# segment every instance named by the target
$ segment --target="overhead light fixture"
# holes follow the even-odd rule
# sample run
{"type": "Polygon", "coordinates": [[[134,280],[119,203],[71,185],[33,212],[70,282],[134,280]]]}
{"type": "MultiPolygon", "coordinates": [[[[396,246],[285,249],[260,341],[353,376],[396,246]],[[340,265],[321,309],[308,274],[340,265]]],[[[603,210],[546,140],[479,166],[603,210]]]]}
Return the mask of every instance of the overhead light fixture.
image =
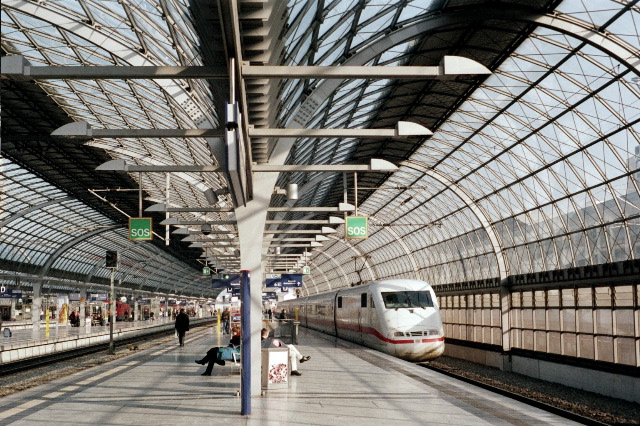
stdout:
{"type": "Polygon", "coordinates": [[[209,204],[212,205],[216,204],[218,201],[218,197],[215,192],[212,188],[208,188],[203,192],[206,199],[209,204]]]}
{"type": "Polygon", "coordinates": [[[299,198],[298,189],[298,184],[294,183],[289,183],[287,186],[286,193],[288,201],[289,200],[296,200],[299,198]]]}

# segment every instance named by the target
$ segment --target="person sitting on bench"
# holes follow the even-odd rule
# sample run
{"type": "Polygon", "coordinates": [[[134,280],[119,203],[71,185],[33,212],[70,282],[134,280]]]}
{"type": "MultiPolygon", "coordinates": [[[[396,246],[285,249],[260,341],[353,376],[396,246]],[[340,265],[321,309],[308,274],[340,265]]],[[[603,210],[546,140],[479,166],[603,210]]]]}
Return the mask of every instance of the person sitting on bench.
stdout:
{"type": "Polygon", "coordinates": [[[273,338],[269,338],[269,332],[266,328],[262,328],[261,332],[262,348],[277,347],[283,348],[287,348],[289,352],[289,356],[291,367],[291,375],[296,376],[301,376],[301,374],[298,370],[298,362],[302,363],[310,360],[311,356],[303,356],[294,345],[290,344],[286,344],[279,340],[273,338]]]}
{"type": "Polygon", "coordinates": [[[240,354],[241,341],[239,329],[236,328],[234,335],[230,340],[230,344],[226,347],[214,347],[209,350],[205,356],[205,357],[200,360],[196,360],[195,363],[202,365],[208,364],[204,373],[201,374],[204,376],[211,376],[212,370],[216,363],[223,366],[225,365],[225,360],[234,360],[234,352],[238,357],[240,354]]]}

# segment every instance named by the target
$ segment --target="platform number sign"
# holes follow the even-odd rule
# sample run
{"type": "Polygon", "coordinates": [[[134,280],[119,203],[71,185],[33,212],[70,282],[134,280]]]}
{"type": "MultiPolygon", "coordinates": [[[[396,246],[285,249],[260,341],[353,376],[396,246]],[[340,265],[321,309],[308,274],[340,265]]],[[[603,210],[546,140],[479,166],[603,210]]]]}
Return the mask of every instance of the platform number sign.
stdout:
{"type": "Polygon", "coordinates": [[[203,267],[202,272],[203,275],[208,276],[211,274],[211,271],[209,267],[203,267]]]}
{"type": "Polygon", "coordinates": [[[129,239],[135,241],[152,240],[152,217],[142,217],[140,218],[129,218],[129,239]]]}
{"type": "Polygon", "coordinates": [[[303,274],[307,275],[311,273],[310,270],[310,266],[303,266],[302,269],[302,274],[303,274]]]}
{"type": "Polygon", "coordinates": [[[346,238],[364,239],[368,238],[368,218],[360,216],[347,216],[346,221],[346,238]]]}

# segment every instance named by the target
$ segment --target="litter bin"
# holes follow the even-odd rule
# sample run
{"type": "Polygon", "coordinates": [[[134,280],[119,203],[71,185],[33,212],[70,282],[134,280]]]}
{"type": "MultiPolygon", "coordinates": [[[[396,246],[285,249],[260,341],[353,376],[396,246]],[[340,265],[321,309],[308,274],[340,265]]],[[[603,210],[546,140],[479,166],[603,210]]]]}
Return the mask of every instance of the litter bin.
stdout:
{"type": "Polygon", "coordinates": [[[289,388],[290,372],[289,352],[288,348],[262,348],[262,389],[276,389],[289,388]]]}

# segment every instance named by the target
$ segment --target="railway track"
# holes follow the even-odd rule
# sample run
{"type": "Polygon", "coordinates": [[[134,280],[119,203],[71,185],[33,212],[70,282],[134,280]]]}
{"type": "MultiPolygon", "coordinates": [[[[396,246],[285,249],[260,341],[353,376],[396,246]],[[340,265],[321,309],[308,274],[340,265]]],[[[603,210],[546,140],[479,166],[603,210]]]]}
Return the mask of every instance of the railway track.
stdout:
{"type": "MultiPolygon", "coordinates": [[[[0,377],[4,377],[21,372],[69,360],[76,359],[79,357],[106,351],[109,347],[109,343],[100,343],[97,344],[55,353],[3,364],[0,369],[0,377]]],[[[172,328],[154,332],[142,335],[121,338],[115,341],[116,347],[122,347],[127,345],[131,345],[162,337],[173,335],[174,331],[172,328]]],[[[202,327],[207,327],[209,323],[195,325],[192,329],[194,331],[202,327]]]]}
{"type": "Polygon", "coordinates": [[[526,404],[586,425],[608,425],[612,423],[602,422],[575,412],[544,402],[537,398],[526,395],[527,390],[524,384],[520,391],[513,389],[513,385],[510,385],[508,389],[490,383],[494,379],[474,379],[463,373],[459,373],[427,363],[419,363],[418,365],[431,370],[496,393],[502,395],[506,396],[526,404]]]}

